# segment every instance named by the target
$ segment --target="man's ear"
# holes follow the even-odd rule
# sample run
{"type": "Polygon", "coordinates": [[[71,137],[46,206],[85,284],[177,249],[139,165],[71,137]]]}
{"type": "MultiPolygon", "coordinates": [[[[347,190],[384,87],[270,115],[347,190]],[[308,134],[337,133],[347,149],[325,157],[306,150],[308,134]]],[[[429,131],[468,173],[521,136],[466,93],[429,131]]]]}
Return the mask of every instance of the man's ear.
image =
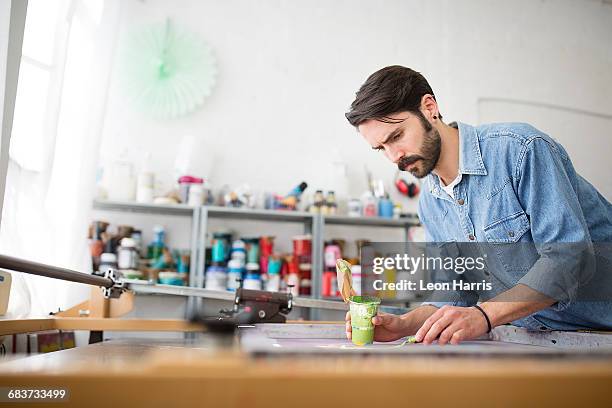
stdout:
{"type": "Polygon", "coordinates": [[[429,121],[433,123],[437,119],[441,118],[441,115],[439,114],[438,107],[437,103],[433,95],[429,94],[424,94],[421,100],[421,110],[423,114],[429,121]]]}

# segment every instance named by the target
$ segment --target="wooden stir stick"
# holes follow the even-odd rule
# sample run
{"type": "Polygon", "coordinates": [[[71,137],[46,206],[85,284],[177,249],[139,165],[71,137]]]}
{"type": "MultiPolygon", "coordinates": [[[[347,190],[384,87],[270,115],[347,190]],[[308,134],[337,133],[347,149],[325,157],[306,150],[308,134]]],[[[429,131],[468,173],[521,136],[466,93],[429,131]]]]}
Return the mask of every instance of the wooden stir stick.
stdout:
{"type": "Polygon", "coordinates": [[[351,296],[356,296],[357,294],[352,286],[352,273],[350,268],[351,266],[346,260],[342,259],[338,259],[336,262],[337,280],[339,291],[345,303],[349,301],[351,296]]]}

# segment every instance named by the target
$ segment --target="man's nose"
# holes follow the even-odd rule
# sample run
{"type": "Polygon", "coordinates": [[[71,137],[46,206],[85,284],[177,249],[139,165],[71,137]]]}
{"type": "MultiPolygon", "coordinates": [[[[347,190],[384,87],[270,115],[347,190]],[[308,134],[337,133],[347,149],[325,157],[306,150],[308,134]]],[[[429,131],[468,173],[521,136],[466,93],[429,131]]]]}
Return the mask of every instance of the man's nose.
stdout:
{"type": "Polygon", "coordinates": [[[389,148],[387,151],[387,157],[395,164],[399,163],[398,162],[403,156],[404,155],[402,151],[398,149],[389,148]]]}

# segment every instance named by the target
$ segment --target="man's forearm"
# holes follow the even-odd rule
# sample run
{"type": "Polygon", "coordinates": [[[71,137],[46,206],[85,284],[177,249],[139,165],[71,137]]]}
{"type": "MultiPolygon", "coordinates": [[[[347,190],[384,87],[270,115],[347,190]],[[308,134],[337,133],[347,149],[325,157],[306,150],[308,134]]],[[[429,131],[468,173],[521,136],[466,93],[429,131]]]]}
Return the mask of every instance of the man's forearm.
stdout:
{"type": "Polygon", "coordinates": [[[556,301],[532,289],[525,285],[519,284],[490,300],[485,302],[480,305],[486,312],[490,320],[493,327],[508,323],[527,316],[553,305],[556,301]]]}

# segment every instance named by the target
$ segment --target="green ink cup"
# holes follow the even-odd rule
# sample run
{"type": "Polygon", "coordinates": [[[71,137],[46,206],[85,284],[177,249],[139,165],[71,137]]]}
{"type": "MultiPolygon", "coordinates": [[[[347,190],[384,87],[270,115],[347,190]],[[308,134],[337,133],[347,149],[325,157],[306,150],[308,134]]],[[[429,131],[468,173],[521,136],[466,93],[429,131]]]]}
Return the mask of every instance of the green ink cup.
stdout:
{"type": "Polygon", "coordinates": [[[374,326],[371,319],[377,314],[378,308],[381,302],[380,298],[367,296],[353,296],[349,298],[352,332],[352,342],[356,345],[361,346],[373,343],[374,337],[374,326]]]}

